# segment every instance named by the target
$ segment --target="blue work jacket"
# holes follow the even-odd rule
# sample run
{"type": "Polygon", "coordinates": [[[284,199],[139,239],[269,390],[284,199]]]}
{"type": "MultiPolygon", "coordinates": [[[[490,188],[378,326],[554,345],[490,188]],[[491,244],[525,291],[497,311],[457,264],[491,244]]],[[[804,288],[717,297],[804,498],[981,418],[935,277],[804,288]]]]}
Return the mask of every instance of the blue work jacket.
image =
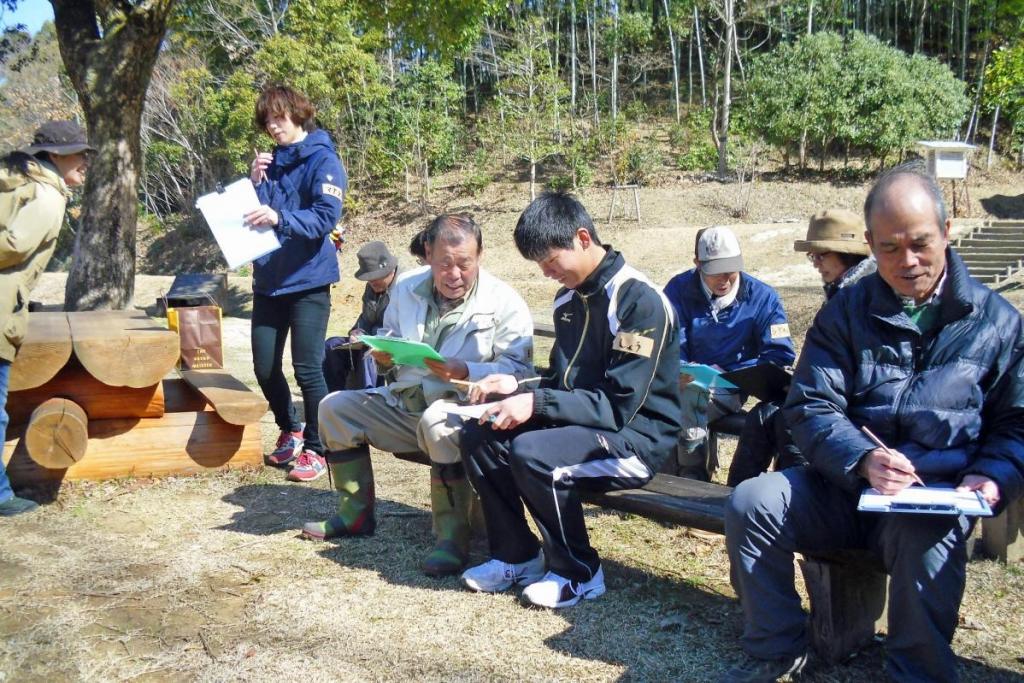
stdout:
{"type": "Polygon", "coordinates": [[[784,367],[792,365],[796,357],[783,307],[775,290],[763,282],[745,273],[740,274],[739,290],[733,303],[718,312],[717,321],[713,316],[709,297],[701,286],[699,273],[695,268],[671,278],[663,291],[676,310],[679,322],[679,355],[681,361],[716,365],[726,372],[766,362],[784,367]]]}
{"type": "Polygon", "coordinates": [[[283,246],[279,249],[254,261],[253,291],[258,294],[276,296],[315,288],[339,281],[340,276],[335,247],[329,236],[342,215],[342,202],[347,186],[347,176],[328,134],[318,129],[309,133],[302,141],[290,145],[274,147],[273,161],[266,171],[267,179],[255,187],[259,199],[278,213],[279,223],[275,230],[283,246]]]}

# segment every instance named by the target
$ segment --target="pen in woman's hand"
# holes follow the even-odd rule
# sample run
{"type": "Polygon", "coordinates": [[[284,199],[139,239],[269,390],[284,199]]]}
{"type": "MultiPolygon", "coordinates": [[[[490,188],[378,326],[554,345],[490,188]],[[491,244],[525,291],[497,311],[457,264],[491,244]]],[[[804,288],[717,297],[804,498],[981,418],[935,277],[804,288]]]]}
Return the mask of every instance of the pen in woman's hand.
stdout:
{"type": "MultiPolygon", "coordinates": [[[[267,176],[265,172],[262,168],[259,168],[259,172],[260,182],[263,182],[267,180],[267,176]]],[[[259,163],[259,154],[258,149],[254,147],[254,156],[256,160],[257,166],[259,163]]]]}

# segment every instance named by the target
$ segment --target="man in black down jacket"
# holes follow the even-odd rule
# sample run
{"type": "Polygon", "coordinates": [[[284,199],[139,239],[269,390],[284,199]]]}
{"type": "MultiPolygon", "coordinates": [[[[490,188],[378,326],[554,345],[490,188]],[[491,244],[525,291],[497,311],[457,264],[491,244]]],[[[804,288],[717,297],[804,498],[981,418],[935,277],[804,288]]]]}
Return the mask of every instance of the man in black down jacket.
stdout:
{"type": "Polygon", "coordinates": [[[890,495],[912,484],[916,474],[929,484],[945,484],[980,492],[998,511],[1021,495],[1024,484],[1024,338],[1020,314],[1003,299],[973,279],[948,243],[949,223],[939,187],[916,167],[903,165],[880,177],[865,201],[866,236],[878,263],[878,273],[841,292],[822,309],[808,333],[784,410],[796,443],[811,466],[763,475],[737,486],[726,510],[727,545],[746,623],[741,643],[750,660],[728,673],[725,680],[768,681],[800,670],[806,658],[807,634],[793,575],[793,552],[865,548],[877,552],[891,578],[886,666],[891,678],[902,681],[956,681],[957,667],[951,646],[966,577],[966,540],[974,520],[952,515],[858,513],[857,496],[868,485],[890,495]],[[865,425],[895,452],[880,449],[860,429],[865,425]]]}

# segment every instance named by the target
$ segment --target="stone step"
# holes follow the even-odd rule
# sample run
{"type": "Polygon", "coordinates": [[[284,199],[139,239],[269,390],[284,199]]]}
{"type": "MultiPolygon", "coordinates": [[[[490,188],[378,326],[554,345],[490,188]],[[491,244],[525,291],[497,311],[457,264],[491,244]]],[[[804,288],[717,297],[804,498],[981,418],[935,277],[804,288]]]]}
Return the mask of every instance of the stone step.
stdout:
{"type": "Polygon", "coordinates": [[[1008,235],[997,235],[981,234],[983,235],[972,234],[971,236],[963,238],[959,240],[961,244],[971,242],[998,244],[1019,244],[1024,243],[1024,236],[1008,235]]]}
{"type": "Polygon", "coordinates": [[[1003,253],[977,252],[958,252],[965,263],[994,264],[1017,265],[1024,260],[1024,255],[1014,255],[1003,253]]]}
{"type": "Polygon", "coordinates": [[[1024,254],[1024,242],[1004,243],[987,241],[981,242],[982,241],[969,240],[955,245],[956,250],[961,254],[970,252],[995,253],[1004,253],[1010,255],[1017,255],[1024,254]]]}

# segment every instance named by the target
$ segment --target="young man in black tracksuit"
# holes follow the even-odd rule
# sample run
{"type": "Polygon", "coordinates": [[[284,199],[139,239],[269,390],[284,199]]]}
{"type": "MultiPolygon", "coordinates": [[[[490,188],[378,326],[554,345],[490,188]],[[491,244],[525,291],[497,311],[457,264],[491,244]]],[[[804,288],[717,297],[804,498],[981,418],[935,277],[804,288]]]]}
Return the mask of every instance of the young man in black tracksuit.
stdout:
{"type": "Polygon", "coordinates": [[[525,584],[524,602],[557,609],[600,596],[606,589],[598,555],[589,543],[578,489],[602,491],[640,487],[652,478],[662,460],[672,452],[679,434],[681,409],[678,387],[678,329],[672,306],[642,273],[626,265],[621,254],[600,244],[589,216],[577,200],[565,194],[545,194],[530,204],[519,219],[514,236],[521,255],[539,264],[544,275],[562,284],[554,303],[555,339],[548,370],[537,388],[521,386],[512,376],[493,375],[479,381],[470,393],[476,401],[493,394],[508,396],[487,409],[479,421],[464,428],[461,447],[468,474],[482,501],[492,560],[463,572],[463,582],[474,591],[495,592],[525,584]],[[539,541],[527,527],[524,503],[544,537],[539,541]]]}

